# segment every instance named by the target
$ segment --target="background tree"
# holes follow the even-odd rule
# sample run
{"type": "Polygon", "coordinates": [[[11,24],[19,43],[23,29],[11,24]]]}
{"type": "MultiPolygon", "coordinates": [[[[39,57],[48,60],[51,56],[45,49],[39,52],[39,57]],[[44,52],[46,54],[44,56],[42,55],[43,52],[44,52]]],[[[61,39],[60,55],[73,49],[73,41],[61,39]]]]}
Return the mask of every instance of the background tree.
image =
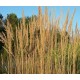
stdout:
{"type": "Polygon", "coordinates": [[[0,18],[2,21],[3,17],[2,14],[0,12],[0,18]]]}
{"type": "Polygon", "coordinates": [[[1,13],[0,14],[0,26],[2,26],[2,21],[3,17],[1,13]]]}
{"type": "Polygon", "coordinates": [[[15,28],[18,24],[18,18],[16,14],[12,13],[11,14],[7,14],[7,18],[12,26],[13,28],[14,30],[15,28]]]}

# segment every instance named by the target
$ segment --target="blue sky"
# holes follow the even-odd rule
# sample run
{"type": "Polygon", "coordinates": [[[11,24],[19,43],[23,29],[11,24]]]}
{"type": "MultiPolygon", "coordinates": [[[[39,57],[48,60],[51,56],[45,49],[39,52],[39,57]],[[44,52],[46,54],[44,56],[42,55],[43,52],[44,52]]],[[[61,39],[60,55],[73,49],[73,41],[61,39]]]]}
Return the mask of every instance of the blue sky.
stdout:
{"type": "MultiPolygon", "coordinates": [[[[5,17],[8,15],[6,14],[15,13],[18,17],[18,18],[22,17],[22,10],[24,10],[25,17],[26,16],[31,16],[33,14],[37,15],[38,13],[38,7],[36,6],[0,6],[0,13],[5,17]]],[[[48,10],[48,11],[50,15],[50,11],[53,9],[55,12],[57,18],[60,14],[61,9],[63,13],[63,17],[62,20],[63,22],[65,18],[67,13],[68,9],[70,10],[70,15],[68,16],[71,16],[74,11],[75,7],[76,9],[76,11],[73,22],[73,27],[75,27],[77,21],[78,23],[79,28],[80,26],[80,7],[75,6],[77,7],[71,6],[70,8],[69,6],[63,7],[55,6],[51,7],[53,6],[50,7],[49,5],[48,10]]],[[[44,11],[45,7],[42,7],[42,11],[44,14],[44,11]]]]}

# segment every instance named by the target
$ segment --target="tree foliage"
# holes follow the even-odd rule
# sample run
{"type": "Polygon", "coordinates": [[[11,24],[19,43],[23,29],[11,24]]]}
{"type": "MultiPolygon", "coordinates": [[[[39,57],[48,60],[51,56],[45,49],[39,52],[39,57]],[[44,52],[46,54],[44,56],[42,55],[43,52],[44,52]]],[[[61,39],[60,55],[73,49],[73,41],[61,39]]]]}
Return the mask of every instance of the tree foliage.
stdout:
{"type": "Polygon", "coordinates": [[[0,12],[0,18],[2,21],[3,17],[2,14],[0,12]]]}
{"type": "Polygon", "coordinates": [[[18,25],[18,18],[16,14],[12,13],[11,14],[7,14],[7,18],[12,26],[14,27],[18,25]]]}

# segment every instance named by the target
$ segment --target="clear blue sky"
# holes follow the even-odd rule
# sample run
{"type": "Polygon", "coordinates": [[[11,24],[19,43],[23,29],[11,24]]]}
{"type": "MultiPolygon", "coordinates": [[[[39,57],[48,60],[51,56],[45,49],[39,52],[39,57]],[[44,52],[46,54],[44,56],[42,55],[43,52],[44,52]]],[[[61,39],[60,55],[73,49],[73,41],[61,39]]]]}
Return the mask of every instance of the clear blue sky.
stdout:
{"type": "MultiPolygon", "coordinates": [[[[0,6],[0,13],[4,16],[5,16],[6,18],[7,14],[14,13],[18,16],[18,18],[22,17],[22,10],[24,10],[24,11],[25,16],[31,16],[33,14],[37,15],[38,13],[38,7],[36,6],[0,6]]],[[[74,7],[73,6],[69,7],[70,6],[66,7],[58,7],[60,6],[56,7],[57,6],[53,7],[55,6],[51,7],[48,7],[48,9],[49,13],[51,9],[54,9],[56,13],[56,17],[58,17],[60,14],[61,9],[63,11],[63,15],[64,17],[62,21],[64,21],[65,17],[69,8],[70,12],[70,17],[74,11],[75,8],[76,8],[76,13],[74,17],[73,26],[73,28],[76,24],[77,21],[78,23],[79,28],[80,26],[80,7],[74,7]]],[[[42,7],[42,12],[44,12],[45,7],[42,7]]]]}

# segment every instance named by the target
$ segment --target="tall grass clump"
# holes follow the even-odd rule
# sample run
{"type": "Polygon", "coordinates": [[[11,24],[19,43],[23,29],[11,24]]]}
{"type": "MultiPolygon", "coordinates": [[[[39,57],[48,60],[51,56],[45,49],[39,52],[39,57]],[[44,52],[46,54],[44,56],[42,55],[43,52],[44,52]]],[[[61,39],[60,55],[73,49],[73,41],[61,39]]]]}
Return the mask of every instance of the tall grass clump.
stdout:
{"type": "Polygon", "coordinates": [[[48,14],[48,10],[46,6],[45,10],[43,15],[42,12],[41,7],[38,7],[38,13],[37,18],[33,17],[32,18],[28,24],[25,23],[25,19],[24,12],[22,14],[22,19],[16,28],[15,31],[13,31],[12,26],[7,19],[7,26],[5,26],[6,35],[3,33],[0,34],[0,41],[1,41],[5,44],[3,48],[6,55],[6,57],[4,57],[4,53],[2,53],[0,57],[1,57],[1,66],[4,67],[5,71],[5,72],[2,73],[11,73],[18,74],[33,73],[31,74],[37,73],[42,74],[42,73],[46,74],[47,73],[51,74],[56,73],[61,74],[65,73],[69,74],[76,73],[80,73],[80,69],[79,65],[80,61],[80,39],[78,26],[77,22],[76,25],[75,30],[73,30],[72,25],[75,13],[75,9],[70,19],[69,21],[69,10],[68,12],[65,19],[61,29],[60,22],[61,16],[56,19],[53,18],[54,15],[51,15],[51,19],[50,16],[48,14]]]}

